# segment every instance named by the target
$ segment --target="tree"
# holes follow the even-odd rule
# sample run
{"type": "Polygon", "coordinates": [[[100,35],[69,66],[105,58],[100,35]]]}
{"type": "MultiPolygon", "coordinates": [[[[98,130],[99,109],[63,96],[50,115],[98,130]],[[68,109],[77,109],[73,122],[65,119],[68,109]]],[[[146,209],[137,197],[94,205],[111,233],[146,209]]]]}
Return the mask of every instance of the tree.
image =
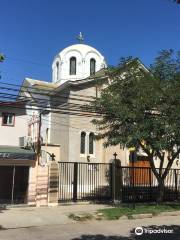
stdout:
{"type": "Polygon", "coordinates": [[[120,66],[114,70],[110,70],[108,73],[111,84],[101,92],[101,97],[95,100],[90,106],[97,112],[100,113],[102,117],[98,119],[94,119],[93,122],[99,130],[99,134],[97,135],[97,139],[104,139],[104,143],[105,147],[112,145],[122,144],[125,147],[135,147],[137,151],[140,149],[144,151],[148,157],[152,170],[158,182],[159,192],[157,199],[160,203],[163,199],[164,181],[174,161],[180,152],[180,139],[180,63],[180,51],[176,55],[172,49],[167,51],[161,51],[159,55],[155,60],[149,71],[144,67],[138,59],[122,59],[120,66]],[[155,158],[159,158],[159,172],[155,167],[155,158]],[[167,154],[167,163],[165,166],[165,154],[167,154]]]}
{"type": "MultiPolygon", "coordinates": [[[[5,56],[1,53],[0,54],[0,63],[4,61],[5,60],[5,56]]],[[[1,74],[0,77],[1,79],[1,74]]]]}
{"type": "Polygon", "coordinates": [[[5,56],[1,53],[0,54],[0,62],[3,62],[5,60],[5,56]]]}

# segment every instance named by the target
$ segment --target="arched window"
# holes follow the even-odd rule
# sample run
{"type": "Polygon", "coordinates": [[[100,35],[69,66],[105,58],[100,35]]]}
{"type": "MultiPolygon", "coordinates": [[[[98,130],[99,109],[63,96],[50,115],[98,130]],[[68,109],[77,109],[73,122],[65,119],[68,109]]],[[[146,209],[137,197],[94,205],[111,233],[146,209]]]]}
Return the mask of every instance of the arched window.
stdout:
{"type": "Polygon", "coordinates": [[[56,78],[58,82],[59,79],[59,62],[56,62],[56,78]]]}
{"type": "Polygon", "coordinates": [[[86,133],[85,132],[81,132],[81,138],[80,151],[81,154],[85,154],[85,150],[86,138],[86,133]]]}
{"type": "Polygon", "coordinates": [[[76,75],[76,58],[75,57],[71,57],[70,60],[70,75],[76,75]]]}
{"type": "Polygon", "coordinates": [[[89,135],[89,154],[94,154],[94,133],[91,132],[89,135]]]}
{"type": "Polygon", "coordinates": [[[96,60],[93,58],[91,58],[90,61],[90,75],[94,75],[96,71],[96,60]]]}

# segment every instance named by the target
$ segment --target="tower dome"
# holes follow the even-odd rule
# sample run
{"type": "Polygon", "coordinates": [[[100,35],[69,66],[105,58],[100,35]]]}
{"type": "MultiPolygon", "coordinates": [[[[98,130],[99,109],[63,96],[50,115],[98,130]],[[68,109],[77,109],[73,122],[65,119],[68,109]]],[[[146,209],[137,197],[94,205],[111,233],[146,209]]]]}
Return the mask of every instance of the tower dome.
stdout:
{"type": "Polygon", "coordinates": [[[99,51],[92,47],[88,45],[80,43],[81,44],[75,44],[68,47],[63,50],[58,54],[56,56],[54,59],[52,66],[52,80],[54,83],[58,83],[57,82],[61,84],[69,80],[73,81],[83,79],[93,74],[101,69],[106,67],[106,63],[104,58],[99,51]]]}

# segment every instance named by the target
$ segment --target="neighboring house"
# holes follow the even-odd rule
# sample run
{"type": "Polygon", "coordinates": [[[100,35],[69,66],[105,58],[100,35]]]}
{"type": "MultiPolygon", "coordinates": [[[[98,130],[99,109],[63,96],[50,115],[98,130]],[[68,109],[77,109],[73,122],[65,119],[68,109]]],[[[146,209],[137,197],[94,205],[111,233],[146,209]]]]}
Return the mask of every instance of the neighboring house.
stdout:
{"type": "Polygon", "coordinates": [[[25,107],[26,107],[25,103],[17,102],[11,102],[9,103],[0,103],[0,132],[1,136],[0,141],[0,145],[19,146],[20,137],[24,137],[27,136],[28,118],[25,107]]]}
{"type": "Polygon", "coordinates": [[[35,152],[31,148],[27,148],[28,124],[28,117],[26,113],[26,107],[25,103],[17,101],[18,102],[12,102],[0,103],[0,142],[0,203],[12,203],[10,204],[19,203],[26,203],[29,201],[30,193],[31,188],[30,183],[32,180],[33,173],[35,165],[36,156],[35,152]]]}

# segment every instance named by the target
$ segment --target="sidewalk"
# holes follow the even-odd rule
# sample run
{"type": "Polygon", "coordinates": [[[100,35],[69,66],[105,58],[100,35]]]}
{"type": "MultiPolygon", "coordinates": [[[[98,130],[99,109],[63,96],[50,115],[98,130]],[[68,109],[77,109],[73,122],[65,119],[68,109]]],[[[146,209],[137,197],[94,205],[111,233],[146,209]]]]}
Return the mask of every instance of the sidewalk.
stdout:
{"type": "Polygon", "coordinates": [[[77,213],[88,212],[90,213],[97,210],[97,209],[110,207],[106,205],[94,204],[72,204],[70,205],[62,205],[55,207],[24,207],[8,208],[4,210],[0,210],[0,224],[1,228],[9,229],[16,228],[24,228],[41,226],[60,225],[64,224],[75,223],[76,222],[68,218],[69,213],[77,213]]]}

